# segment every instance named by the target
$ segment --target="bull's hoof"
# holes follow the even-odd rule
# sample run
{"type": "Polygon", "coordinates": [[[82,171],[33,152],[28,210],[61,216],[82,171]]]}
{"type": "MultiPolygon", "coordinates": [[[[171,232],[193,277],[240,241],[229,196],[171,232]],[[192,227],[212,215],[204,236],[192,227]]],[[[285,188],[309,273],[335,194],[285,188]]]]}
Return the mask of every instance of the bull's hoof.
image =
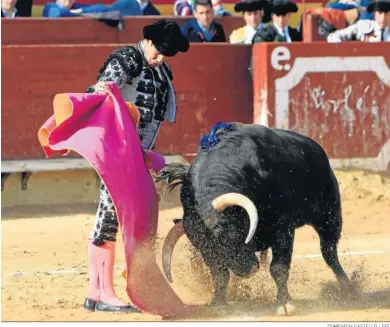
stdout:
{"type": "Polygon", "coordinates": [[[346,280],[344,280],[339,282],[340,284],[340,288],[346,297],[350,300],[355,300],[359,299],[360,295],[359,288],[357,282],[346,280]]]}
{"type": "Polygon", "coordinates": [[[277,306],[276,311],[276,315],[279,316],[291,316],[295,314],[296,312],[296,307],[290,302],[288,302],[284,305],[277,306]]]}

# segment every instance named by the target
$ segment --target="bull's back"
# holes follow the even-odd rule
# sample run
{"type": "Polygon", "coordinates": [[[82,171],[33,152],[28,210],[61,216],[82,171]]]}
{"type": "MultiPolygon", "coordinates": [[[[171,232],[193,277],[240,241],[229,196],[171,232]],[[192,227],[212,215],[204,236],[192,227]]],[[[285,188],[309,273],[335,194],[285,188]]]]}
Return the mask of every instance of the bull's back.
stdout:
{"type": "Polygon", "coordinates": [[[338,202],[338,186],[326,154],[320,145],[308,137],[292,131],[277,129],[272,129],[259,125],[243,125],[235,131],[222,135],[218,144],[209,149],[200,151],[194,161],[191,171],[191,178],[194,188],[201,198],[201,202],[210,201],[218,195],[229,192],[238,192],[250,197],[258,203],[260,207],[281,207],[288,211],[300,210],[301,212],[310,211],[313,206],[321,210],[325,202],[338,202]]]}
{"type": "Polygon", "coordinates": [[[309,137],[292,131],[279,129],[271,129],[264,126],[251,124],[241,126],[236,130],[220,136],[220,142],[209,149],[200,150],[194,160],[190,173],[200,182],[199,187],[204,187],[208,185],[210,180],[220,180],[227,183],[229,178],[249,178],[248,174],[261,173],[261,180],[283,176],[285,186],[290,182],[295,186],[298,182],[302,183],[314,177],[317,182],[321,180],[328,181],[333,174],[327,155],[321,146],[309,137]]]}
{"type": "MultiPolygon", "coordinates": [[[[267,162],[273,165],[275,169],[280,168],[279,173],[283,173],[287,167],[295,169],[305,167],[304,171],[308,173],[312,172],[316,174],[319,168],[325,174],[330,168],[329,160],[323,148],[316,142],[312,139],[304,135],[293,131],[266,127],[261,125],[245,125],[236,133],[242,138],[243,142],[252,143],[252,148],[257,154],[258,160],[267,162]]],[[[224,141],[229,142],[229,135],[226,135],[224,141]]]]}

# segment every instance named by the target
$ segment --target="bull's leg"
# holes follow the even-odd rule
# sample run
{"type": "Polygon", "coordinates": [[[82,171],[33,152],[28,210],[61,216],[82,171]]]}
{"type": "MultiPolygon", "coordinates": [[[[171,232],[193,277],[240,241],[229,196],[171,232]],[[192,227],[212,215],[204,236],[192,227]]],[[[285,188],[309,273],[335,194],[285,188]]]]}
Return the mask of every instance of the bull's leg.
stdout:
{"type": "Polygon", "coordinates": [[[214,296],[211,305],[217,305],[226,304],[227,300],[227,289],[230,276],[229,270],[227,268],[215,265],[211,267],[211,271],[214,285],[214,296]]]}
{"type": "Polygon", "coordinates": [[[337,251],[337,243],[334,241],[328,241],[321,238],[320,239],[321,253],[326,263],[332,270],[336,276],[339,283],[342,288],[349,286],[349,280],[339,261],[337,251]]]}
{"type": "Polygon", "coordinates": [[[285,229],[277,231],[276,236],[276,241],[272,248],[272,253],[273,257],[271,263],[270,272],[277,286],[277,309],[276,311],[277,315],[289,315],[295,313],[295,307],[290,303],[291,299],[288,290],[288,282],[290,265],[292,256],[295,231],[294,229],[285,229]]]}
{"type": "Polygon", "coordinates": [[[324,259],[327,265],[331,268],[337,279],[341,289],[348,295],[353,297],[357,297],[357,291],[347,276],[339,261],[337,250],[337,245],[338,241],[331,237],[332,233],[330,233],[324,229],[316,229],[320,237],[320,242],[321,252],[324,259]]]}
{"type": "MultiPolygon", "coordinates": [[[[356,291],[346,274],[339,261],[337,250],[337,245],[341,236],[342,220],[341,208],[339,206],[339,202],[330,197],[329,201],[330,205],[323,210],[324,214],[320,219],[313,224],[313,226],[317,232],[320,238],[321,253],[326,263],[332,270],[335,275],[342,290],[348,295],[357,296],[356,291]]],[[[333,192],[328,192],[329,196],[331,196],[333,192]]]]}
{"type": "Polygon", "coordinates": [[[342,214],[339,191],[336,187],[337,183],[336,177],[332,173],[332,184],[323,192],[324,196],[323,200],[324,206],[321,211],[323,214],[316,219],[312,224],[314,228],[317,232],[320,238],[321,253],[326,263],[332,270],[336,277],[341,288],[345,294],[354,297],[358,295],[356,289],[347,276],[339,261],[337,251],[337,245],[341,236],[342,224],[342,214]]]}

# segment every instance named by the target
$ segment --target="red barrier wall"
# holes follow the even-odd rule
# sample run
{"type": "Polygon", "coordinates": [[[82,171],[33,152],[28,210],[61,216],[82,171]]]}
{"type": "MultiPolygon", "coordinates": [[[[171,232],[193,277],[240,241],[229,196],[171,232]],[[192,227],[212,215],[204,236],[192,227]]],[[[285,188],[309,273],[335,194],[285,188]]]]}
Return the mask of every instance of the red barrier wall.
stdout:
{"type": "MultiPolygon", "coordinates": [[[[146,25],[153,23],[162,18],[159,16],[148,16],[144,17],[125,17],[125,30],[121,32],[98,21],[85,18],[63,18],[59,19],[41,18],[19,18],[14,20],[6,19],[1,19],[2,29],[2,45],[32,45],[55,44],[77,44],[134,43],[139,41],[142,36],[142,28],[146,25]]],[[[233,30],[244,25],[244,22],[241,16],[218,18],[215,20],[223,25],[227,39],[233,30]]],[[[177,22],[181,26],[191,18],[186,17],[167,17],[177,22]]]]}
{"type": "MultiPolygon", "coordinates": [[[[2,122],[2,160],[32,159],[45,158],[37,139],[37,130],[52,113],[52,101],[56,93],[71,92],[84,92],[90,84],[94,84],[98,70],[106,57],[116,46],[84,46],[71,45],[67,46],[2,46],[2,108],[1,112],[2,122]]],[[[164,154],[173,153],[187,154],[196,152],[199,139],[217,120],[253,122],[252,81],[248,68],[250,57],[250,46],[231,46],[227,44],[193,44],[189,51],[169,60],[174,76],[174,85],[177,91],[178,109],[178,118],[176,124],[164,123],[156,145],[156,150],[164,154]]]]}
{"type": "Polygon", "coordinates": [[[352,42],[336,44],[330,44],[314,42],[303,44],[259,44],[254,46],[254,110],[255,122],[275,127],[290,129],[310,136],[324,147],[336,166],[355,166],[385,171],[390,161],[390,43],[362,43],[352,42]]]}

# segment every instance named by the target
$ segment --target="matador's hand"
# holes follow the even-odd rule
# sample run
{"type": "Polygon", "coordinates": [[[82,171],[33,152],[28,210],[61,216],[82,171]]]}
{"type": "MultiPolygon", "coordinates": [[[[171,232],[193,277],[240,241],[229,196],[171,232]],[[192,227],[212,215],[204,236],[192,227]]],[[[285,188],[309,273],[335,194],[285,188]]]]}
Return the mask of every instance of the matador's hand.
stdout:
{"type": "Polygon", "coordinates": [[[94,87],[95,91],[95,93],[102,94],[107,94],[109,92],[109,88],[106,83],[107,82],[99,82],[97,83],[96,83],[94,87]]]}

